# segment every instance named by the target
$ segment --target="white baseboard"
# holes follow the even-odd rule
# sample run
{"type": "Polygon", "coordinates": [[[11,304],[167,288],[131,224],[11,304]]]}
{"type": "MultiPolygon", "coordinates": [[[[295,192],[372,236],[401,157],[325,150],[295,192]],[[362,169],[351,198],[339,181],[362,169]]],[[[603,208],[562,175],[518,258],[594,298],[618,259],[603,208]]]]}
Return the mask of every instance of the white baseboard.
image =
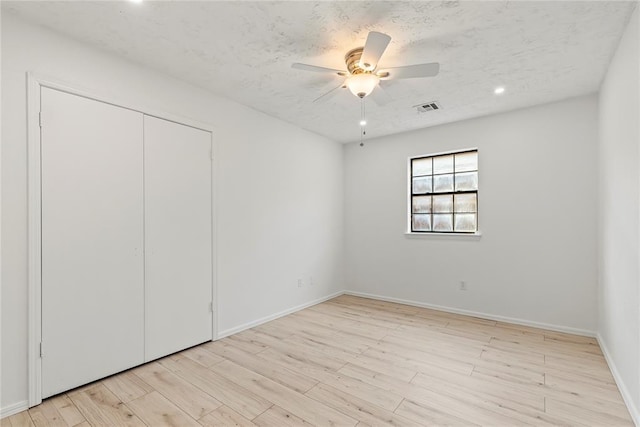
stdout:
{"type": "Polygon", "coordinates": [[[569,333],[577,335],[592,337],[596,337],[596,333],[592,331],[576,328],[538,322],[515,318],[461,309],[396,298],[367,293],[351,291],[345,291],[344,294],[361,297],[374,299],[389,302],[397,303],[451,313],[464,315],[515,324],[549,330],[553,331],[569,333]]]}
{"type": "Polygon", "coordinates": [[[7,406],[0,409],[0,419],[16,414],[25,410],[29,409],[28,401],[24,400],[7,406]]]}
{"type": "Polygon", "coordinates": [[[217,340],[282,317],[339,296],[343,294],[372,299],[431,309],[446,312],[470,316],[520,325],[590,337],[596,337],[596,333],[592,331],[576,328],[545,323],[485,313],[437,305],[415,301],[396,298],[361,292],[345,290],[336,292],[327,296],[305,303],[259,319],[228,329],[218,332],[217,340]]]}
{"type": "Polygon", "coordinates": [[[599,333],[598,333],[596,337],[602,351],[616,383],[625,403],[636,426],[640,427],[640,410],[635,404],[629,391],[626,385],[618,371],[614,361],[604,341],[599,333]]]}
{"type": "Polygon", "coordinates": [[[226,337],[243,331],[290,314],[339,296],[345,293],[343,291],[339,291],[334,293],[317,299],[291,308],[279,312],[235,327],[227,329],[218,333],[217,339],[221,339],[226,337]]]}

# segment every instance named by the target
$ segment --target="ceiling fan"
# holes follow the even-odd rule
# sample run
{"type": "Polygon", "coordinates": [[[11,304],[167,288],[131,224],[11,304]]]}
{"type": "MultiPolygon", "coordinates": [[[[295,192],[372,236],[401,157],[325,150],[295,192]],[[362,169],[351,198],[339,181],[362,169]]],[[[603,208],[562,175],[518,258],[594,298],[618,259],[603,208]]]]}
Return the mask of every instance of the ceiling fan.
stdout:
{"type": "Polygon", "coordinates": [[[300,63],[293,63],[292,68],[316,72],[330,73],[346,78],[342,84],[317,98],[314,102],[325,99],[339,88],[348,88],[356,97],[363,98],[371,94],[377,85],[381,94],[376,100],[378,104],[384,104],[390,100],[379,85],[381,80],[433,77],[439,73],[439,66],[438,62],[386,68],[378,68],[379,61],[391,40],[390,36],[383,33],[373,31],[368,34],[365,46],[350,50],[345,56],[345,63],[348,70],[342,70],[300,63]]]}

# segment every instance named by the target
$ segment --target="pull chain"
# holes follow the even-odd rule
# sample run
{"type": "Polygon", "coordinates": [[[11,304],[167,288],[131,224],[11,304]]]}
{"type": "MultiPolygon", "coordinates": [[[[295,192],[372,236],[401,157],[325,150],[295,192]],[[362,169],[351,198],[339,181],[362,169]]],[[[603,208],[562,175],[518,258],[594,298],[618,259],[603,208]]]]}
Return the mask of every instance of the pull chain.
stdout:
{"type": "Polygon", "coordinates": [[[361,127],[360,138],[360,146],[362,147],[364,146],[363,139],[366,134],[366,128],[365,130],[366,122],[366,121],[365,98],[363,97],[361,101],[361,119],[360,123],[361,127]]]}

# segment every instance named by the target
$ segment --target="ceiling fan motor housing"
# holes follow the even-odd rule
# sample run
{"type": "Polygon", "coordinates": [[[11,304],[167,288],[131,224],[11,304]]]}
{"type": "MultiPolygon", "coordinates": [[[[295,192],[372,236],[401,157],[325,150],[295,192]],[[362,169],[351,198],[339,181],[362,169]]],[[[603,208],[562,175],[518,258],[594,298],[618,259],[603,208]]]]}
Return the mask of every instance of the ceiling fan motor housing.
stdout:
{"type": "Polygon", "coordinates": [[[363,47],[359,47],[351,50],[345,55],[345,62],[347,66],[348,71],[353,75],[358,74],[368,72],[360,66],[360,61],[363,51],[363,47]]]}

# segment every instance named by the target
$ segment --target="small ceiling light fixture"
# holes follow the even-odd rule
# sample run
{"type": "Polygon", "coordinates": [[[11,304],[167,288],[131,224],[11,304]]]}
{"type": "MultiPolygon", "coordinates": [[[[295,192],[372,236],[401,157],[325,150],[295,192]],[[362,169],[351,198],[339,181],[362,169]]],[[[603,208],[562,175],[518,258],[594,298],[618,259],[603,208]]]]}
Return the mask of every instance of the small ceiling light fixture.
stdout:
{"type": "Polygon", "coordinates": [[[505,87],[501,86],[500,87],[496,87],[494,90],[494,94],[499,95],[503,94],[505,91],[505,87]]]}
{"type": "Polygon", "coordinates": [[[138,4],[143,2],[143,0],[129,0],[130,2],[138,4]]]}
{"type": "Polygon", "coordinates": [[[366,126],[367,123],[366,120],[363,119],[359,122],[361,126],[366,126]]]}
{"type": "Polygon", "coordinates": [[[356,74],[347,77],[346,84],[350,91],[356,96],[360,98],[363,98],[369,95],[378,84],[380,80],[380,77],[374,74],[364,72],[356,74]]]}

